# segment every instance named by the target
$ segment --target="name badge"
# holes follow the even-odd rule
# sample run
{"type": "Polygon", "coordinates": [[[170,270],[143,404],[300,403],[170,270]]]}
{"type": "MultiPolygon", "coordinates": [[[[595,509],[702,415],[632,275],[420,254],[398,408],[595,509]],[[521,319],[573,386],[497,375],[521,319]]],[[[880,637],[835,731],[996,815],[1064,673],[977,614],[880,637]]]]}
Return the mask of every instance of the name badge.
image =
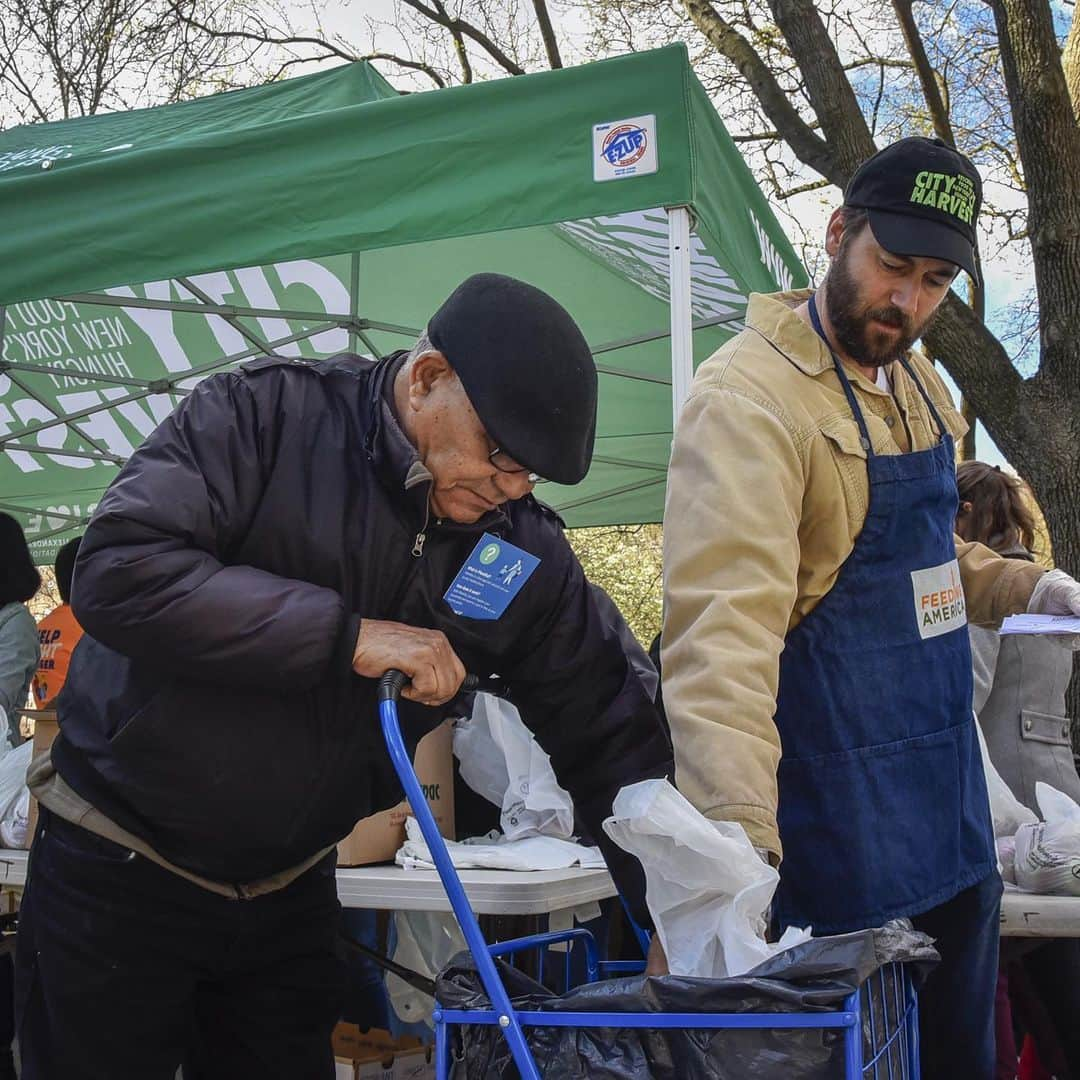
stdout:
{"type": "Polygon", "coordinates": [[[958,561],[954,559],[939,566],[911,572],[915,615],[920,636],[924,640],[942,635],[966,625],[966,608],[958,561]]]}
{"type": "Polygon", "coordinates": [[[455,614],[481,620],[498,620],[539,564],[540,559],[506,541],[485,532],[459,571],[443,597],[455,614]]]}

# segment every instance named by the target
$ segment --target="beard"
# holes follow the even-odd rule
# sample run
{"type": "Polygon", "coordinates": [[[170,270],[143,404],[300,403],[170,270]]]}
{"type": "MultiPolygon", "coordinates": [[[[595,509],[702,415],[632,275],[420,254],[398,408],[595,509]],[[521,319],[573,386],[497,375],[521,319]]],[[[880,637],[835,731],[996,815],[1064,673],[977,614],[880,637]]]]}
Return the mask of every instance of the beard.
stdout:
{"type": "Polygon", "coordinates": [[[835,337],[843,352],[864,367],[879,368],[903,357],[925,329],[926,320],[917,324],[896,306],[866,309],[861,306],[859,287],[851,273],[846,250],[843,246],[830,267],[823,285],[829,318],[835,337]],[[899,329],[899,335],[890,335],[870,325],[875,321],[899,329]]]}

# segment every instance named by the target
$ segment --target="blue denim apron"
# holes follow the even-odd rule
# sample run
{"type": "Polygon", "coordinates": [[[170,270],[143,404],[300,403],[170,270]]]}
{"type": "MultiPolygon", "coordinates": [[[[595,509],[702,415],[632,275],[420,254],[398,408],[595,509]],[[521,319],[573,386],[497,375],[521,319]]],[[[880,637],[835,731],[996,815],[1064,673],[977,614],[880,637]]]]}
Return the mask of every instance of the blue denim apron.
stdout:
{"type": "MultiPolygon", "coordinates": [[[[942,436],[932,449],[897,455],[875,455],[864,417],[842,365],[834,353],[833,363],[859,429],[867,460],[870,502],[864,525],[830,592],[787,636],[780,661],[776,722],[781,738],[778,821],[784,856],[773,912],[778,925],[812,925],[816,935],[877,926],[891,918],[923,913],[987,876],[996,866],[987,792],[972,714],[972,664],[953,535],[957,503],[953,440],[905,357],[900,361],[919,389],[942,436]]],[[[813,299],[809,309],[815,330],[825,340],[813,299]]]]}

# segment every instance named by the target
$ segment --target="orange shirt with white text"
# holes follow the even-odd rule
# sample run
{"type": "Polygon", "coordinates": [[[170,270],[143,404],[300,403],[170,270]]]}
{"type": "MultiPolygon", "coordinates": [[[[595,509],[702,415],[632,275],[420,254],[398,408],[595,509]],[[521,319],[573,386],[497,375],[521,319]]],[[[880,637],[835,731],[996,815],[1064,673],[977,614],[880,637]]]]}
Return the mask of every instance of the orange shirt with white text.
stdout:
{"type": "Polygon", "coordinates": [[[40,708],[50,706],[66,680],[72,652],[84,633],[68,604],[61,604],[38,623],[38,629],[41,655],[37,671],[33,680],[33,696],[35,707],[40,708]]]}

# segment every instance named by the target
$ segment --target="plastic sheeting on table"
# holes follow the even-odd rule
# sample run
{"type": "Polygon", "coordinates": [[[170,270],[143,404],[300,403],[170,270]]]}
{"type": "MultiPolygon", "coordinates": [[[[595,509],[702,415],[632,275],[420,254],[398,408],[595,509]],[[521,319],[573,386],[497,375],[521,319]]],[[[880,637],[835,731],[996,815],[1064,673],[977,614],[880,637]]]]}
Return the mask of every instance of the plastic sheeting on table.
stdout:
{"type": "MultiPolygon", "coordinates": [[[[558,997],[518,971],[497,960],[514,1008],[562,1012],[695,1012],[699,1013],[826,1012],[841,1009],[844,999],[887,963],[905,962],[918,986],[938,959],[930,938],[898,922],[877,930],[813,939],[774,956],[744,976],[716,980],[682,977],[616,979],[587,985],[558,997]]],[[[786,1080],[838,1080],[844,1076],[843,1039],[840,1029],[733,1029],[529,1028],[526,1036],[542,1075],[571,1080],[602,1077],[606,1080],[786,1080]]],[[[451,1028],[454,1080],[511,1080],[518,1075],[501,1029],[490,1024],[451,1028]]],[[[451,1009],[490,1008],[470,955],[462,954],[439,976],[437,994],[440,1004],[451,1009]]],[[[864,1033],[871,1018],[864,1012],[864,1033]]]]}

